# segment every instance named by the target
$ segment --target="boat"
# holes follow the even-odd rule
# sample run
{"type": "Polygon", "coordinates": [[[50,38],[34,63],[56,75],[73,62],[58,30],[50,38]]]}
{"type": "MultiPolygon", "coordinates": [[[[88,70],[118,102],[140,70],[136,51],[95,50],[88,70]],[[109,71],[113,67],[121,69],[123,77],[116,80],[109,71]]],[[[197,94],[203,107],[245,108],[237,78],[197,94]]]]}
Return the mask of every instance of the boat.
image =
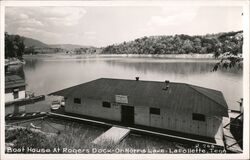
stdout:
{"type": "Polygon", "coordinates": [[[54,100],[53,102],[52,100],[51,106],[51,110],[56,110],[60,108],[61,104],[62,103],[58,100],[54,100]]]}
{"type": "Polygon", "coordinates": [[[20,65],[25,64],[25,61],[23,59],[13,58],[8,58],[10,59],[5,59],[5,65],[9,66],[16,65],[20,65]]]}
{"type": "Polygon", "coordinates": [[[25,64],[26,64],[26,61],[22,59],[21,61],[20,59],[20,63],[25,64]]]}
{"type": "Polygon", "coordinates": [[[25,93],[25,97],[28,98],[34,98],[35,97],[35,93],[31,91],[26,91],[25,93]]]}
{"type": "Polygon", "coordinates": [[[43,117],[47,115],[47,113],[45,112],[31,112],[27,113],[19,113],[9,114],[5,116],[5,120],[17,120],[30,119],[34,118],[43,117]]]}

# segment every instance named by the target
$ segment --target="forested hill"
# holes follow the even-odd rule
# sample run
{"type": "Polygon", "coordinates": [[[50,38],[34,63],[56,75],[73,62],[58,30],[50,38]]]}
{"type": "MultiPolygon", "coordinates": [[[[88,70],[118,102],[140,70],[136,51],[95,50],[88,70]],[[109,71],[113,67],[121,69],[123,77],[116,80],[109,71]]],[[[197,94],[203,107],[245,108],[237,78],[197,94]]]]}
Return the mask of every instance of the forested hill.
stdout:
{"type": "Polygon", "coordinates": [[[242,53],[243,35],[243,31],[239,31],[235,32],[231,32],[214,34],[209,34],[202,36],[192,36],[181,34],[182,35],[166,36],[154,36],[139,38],[129,42],[124,42],[120,44],[109,45],[102,50],[102,54],[186,54],[197,53],[202,54],[211,53],[218,54],[218,55],[222,53],[229,52],[234,54],[238,53],[242,53]]]}

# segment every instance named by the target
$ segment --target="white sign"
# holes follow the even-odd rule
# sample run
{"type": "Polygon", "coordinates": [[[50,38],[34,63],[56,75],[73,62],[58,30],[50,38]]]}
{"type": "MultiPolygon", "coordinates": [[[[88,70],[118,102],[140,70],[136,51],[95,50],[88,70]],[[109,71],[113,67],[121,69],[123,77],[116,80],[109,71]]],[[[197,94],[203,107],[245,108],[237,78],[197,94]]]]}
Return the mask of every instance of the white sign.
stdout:
{"type": "Polygon", "coordinates": [[[119,103],[123,103],[127,104],[128,102],[128,97],[125,95],[115,95],[115,102],[119,103]]]}

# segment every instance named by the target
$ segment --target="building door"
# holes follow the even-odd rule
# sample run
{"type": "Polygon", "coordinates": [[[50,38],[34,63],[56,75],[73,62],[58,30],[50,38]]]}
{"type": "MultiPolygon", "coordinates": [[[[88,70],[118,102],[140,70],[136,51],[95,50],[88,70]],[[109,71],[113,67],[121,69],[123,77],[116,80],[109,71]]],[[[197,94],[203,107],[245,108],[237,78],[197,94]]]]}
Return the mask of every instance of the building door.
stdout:
{"type": "Polygon", "coordinates": [[[130,125],[134,124],[134,108],[135,107],[131,106],[122,105],[121,108],[121,122],[125,125],[130,125]]]}
{"type": "Polygon", "coordinates": [[[13,91],[13,95],[14,99],[18,99],[19,98],[18,91],[13,91]]]}

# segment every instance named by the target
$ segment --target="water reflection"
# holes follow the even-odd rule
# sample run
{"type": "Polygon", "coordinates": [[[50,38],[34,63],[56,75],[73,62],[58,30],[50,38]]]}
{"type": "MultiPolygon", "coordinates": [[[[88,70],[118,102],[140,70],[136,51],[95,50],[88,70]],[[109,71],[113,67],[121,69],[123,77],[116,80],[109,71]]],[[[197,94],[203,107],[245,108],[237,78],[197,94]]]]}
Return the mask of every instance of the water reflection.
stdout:
{"type": "Polygon", "coordinates": [[[178,63],[149,63],[151,62],[144,63],[142,62],[134,63],[119,61],[110,60],[112,61],[105,61],[107,64],[113,66],[111,67],[116,67],[120,66],[127,70],[128,69],[137,70],[135,71],[147,73],[148,72],[171,73],[180,74],[184,74],[184,75],[192,73],[193,74],[205,73],[210,72],[214,64],[210,63],[199,63],[201,62],[193,63],[188,63],[184,62],[178,63]]]}
{"type": "MultiPolygon", "coordinates": [[[[141,61],[136,62],[136,61],[131,62],[127,60],[123,61],[124,60],[106,60],[105,62],[109,65],[113,67],[121,67],[126,70],[129,69],[135,70],[139,72],[147,73],[148,72],[171,73],[187,75],[192,74],[203,74],[205,73],[212,72],[214,66],[216,62],[217,61],[208,62],[210,61],[192,61],[188,62],[182,61],[175,61],[174,63],[171,61],[167,61],[163,62],[159,60],[159,61],[150,62],[146,61],[143,62],[141,61]]],[[[240,70],[236,68],[233,68],[229,70],[225,70],[227,69],[218,70],[218,72],[225,72],[238,74],[242,74],[242,70],[240,70]]]]}

